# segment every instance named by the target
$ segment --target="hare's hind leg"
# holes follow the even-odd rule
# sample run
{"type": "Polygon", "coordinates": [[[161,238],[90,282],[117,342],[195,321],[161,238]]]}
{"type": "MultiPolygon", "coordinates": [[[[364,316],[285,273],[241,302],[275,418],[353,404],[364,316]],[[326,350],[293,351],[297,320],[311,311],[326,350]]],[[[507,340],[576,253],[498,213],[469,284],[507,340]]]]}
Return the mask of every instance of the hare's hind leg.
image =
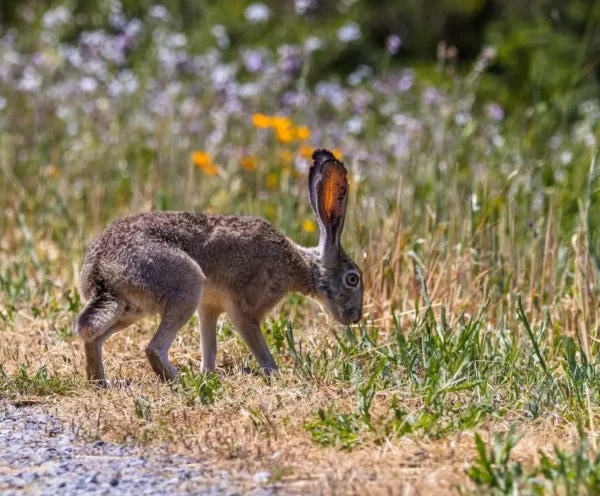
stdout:
{"type": "Polygon", "coordinates": [[[169,362],[168,353],[170,347],[180,329],[192,316],[197,309],[201,301],[205,277],[197,263],[189,257],[180,253],[174,253],[169,257],[164,257],[160,262],[164,264],[160,283],[155,286],[161,288],[160,300],[164,301],[160,324],[157,331],[146,349],[146,354],[152,368],[159,378],[166,381],[172,380],[178,375],[178,370],[169,362]]]}
{"type": "Polygon", "coordinates": [[[103,294],[95,297],[88,303],[77,320],[76,332],[83,339],[86,362],[86,374],[89,381],[94,382],[103,387],[107,386],[105,378],[102,360],[102,344],[108,336],[126,327],[129,323],[121,320],[126,305],[124,301],[110,295],[103,294]]]}

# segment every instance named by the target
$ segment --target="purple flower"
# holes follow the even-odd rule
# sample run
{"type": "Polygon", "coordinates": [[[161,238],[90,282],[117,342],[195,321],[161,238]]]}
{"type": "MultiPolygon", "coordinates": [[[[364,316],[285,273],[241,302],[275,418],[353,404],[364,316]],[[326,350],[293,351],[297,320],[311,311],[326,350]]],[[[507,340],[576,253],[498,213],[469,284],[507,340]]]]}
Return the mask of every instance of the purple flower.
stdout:
{"type": "Polygon", "coordinates": [[[263,60],[262,56],[259,51],[253,50],[248,50],[243,53],[243,62],[244,66],[249,73],[254,73],[260,71],[263,67],[263,60]]]}
{"type": "Polygon", "coordinates": [[[438,102],[440,98],[440,96],[438,92],[435,88],[431,87],[428,87],[425,91],[423,95],[423,99],[424,103],[429,105],[438,102]]]}
{"type": "Polygon", "coordinates": [[[502,120],[504,116],[504,112],[501,106],[494,102],[486,105],[485,110],[488,117],[494,121],[498,121],[502,120]]]}
{"type": "Polygon", "coordinates": [[[398,82],[397,88],[400,93],[403,93],[409,90],[413,85],[414,80],[415,76],[413,70],[406,70],[398,82]]]}
{"type": "Polygon", "coordinates": [[[386,48],[391,55],[395,55],[399,50],[402,44],[401,40],[399,36],[395,34],[392,34],[387,37],[386,42],[386,48]]]}

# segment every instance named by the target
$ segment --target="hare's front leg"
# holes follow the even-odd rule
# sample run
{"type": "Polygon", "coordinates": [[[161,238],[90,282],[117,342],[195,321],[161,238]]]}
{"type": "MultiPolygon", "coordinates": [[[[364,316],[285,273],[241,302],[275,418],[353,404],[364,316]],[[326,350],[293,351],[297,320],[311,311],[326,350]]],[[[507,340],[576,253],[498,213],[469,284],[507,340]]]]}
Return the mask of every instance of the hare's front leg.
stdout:
{"type": "Polygon", "coordinates": [[[259,323],[251,317],[233,311],[230,316],[238,332],[241,336],[257,361],[262,368],[265,375],[270,375],[278,371],[278,367],[271,353],[261,332],[259,323]]]}
{"type": "Polygon", "coordinates": [[[217,341],[216,337],[217,325],[218,319],[221,311],[212,307],[208,307],[201,304],[198,309],[198,314],[200,326],[201,348],[201,372],[206,373],[214,371],[216,362],[217,341]]]}

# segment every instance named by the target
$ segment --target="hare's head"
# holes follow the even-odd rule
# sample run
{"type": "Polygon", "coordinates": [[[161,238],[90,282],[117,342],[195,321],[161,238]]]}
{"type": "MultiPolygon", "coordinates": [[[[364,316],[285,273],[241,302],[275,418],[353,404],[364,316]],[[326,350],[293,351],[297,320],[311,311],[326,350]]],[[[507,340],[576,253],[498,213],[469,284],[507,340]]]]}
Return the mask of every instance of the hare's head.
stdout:
{"type": "Polygon", "coordinates": [[[312,207],[319,221],[320,233],[320,240],[317,252],[316,294],[336,320],[343,324],[357,323],[362,317],[363,291],[362,273],[355,264],[345,253],[341,245],[341,236],[344,224],[349,187],[347,177],[347,172],[343,164],[339,161],[328,150],[316,150],[313,154],[313,164],[310,169],[309,180],[309,196],[312,207]]]}

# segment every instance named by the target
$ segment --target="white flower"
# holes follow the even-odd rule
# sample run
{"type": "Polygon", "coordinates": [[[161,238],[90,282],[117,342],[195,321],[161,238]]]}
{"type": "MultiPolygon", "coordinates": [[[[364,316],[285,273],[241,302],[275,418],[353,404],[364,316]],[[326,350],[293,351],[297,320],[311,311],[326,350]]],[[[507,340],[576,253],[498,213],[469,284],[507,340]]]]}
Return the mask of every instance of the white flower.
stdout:
{"type": "Polygon", "coordinates": [[[168,20],[169,18],[169,14],[167,10],[164,6],[160,5],[156,5],[150,8],[149,15],[152,17],[156,19],[164,20],[168,20]]]}
{"type": "Polygon", "coordinates": [[[62,26],[70,22],[72,17],[71,12],[64,6],[59,6],[55,8],[50,10],[49,10],[44,14],[43,19],[43,24],[45,28],[50,29],[62,26]]]}
{"type": "Polygon", "coordinates": [[[166,40],[166,44],[171,47],[174,48],[180,48],[184,47],[187,43],[187,36],[182,33],[173,33],[168,36],[166,40]]]}
{"type": "Polygon", "coordinates": [[[244,13],[245,17],[249,22],[254,24],[266,22],[270,19],[271,15],[271,11],[269,7],[263,3],[258,2],[250,5],[245,9],[244,13]]]}
{"type": "Polygon", "coordinates": [[[471,121],[471,115],[467,112],[460,112],[455,115],[455,123],[460,126],[464,126],[465,125],[471,121]]]}
{"type": "Polygon", "coordinates": [[[88,76],[82,78],[79,82],[79,88],[82,92],[87,93],[91,93],[95,91],[97,89],[98,85],[97,81],[93,78],[88,76]]]}
{"type": "Polygon", "coordinates": [[[306,13],[308,10],[314,6],[313,0],[295,0],[294,2],[295,10],[298,15],[302,15],[306,13]]]}
{"type": "Polygon", "coordinates": [[[573,155],[574,154],[570,151],[568,150],[561,152],[560,158],[561,162],[565,165],[567,165],[571,162],[573,155]]]}
{"type": "Polygon", "coordinates": [[[223,49],[227,49],[230,45],[230,40],[227,33],[226,28],[222,25],[218,24],[211,27],[211,33],[215,39],[219,48],[223,49]]]}
{"type": "Polygon", "coordinates": [[[353,41],[359,40],[361,37],[361,33],[360,26],[356,23],[352,23],[338,29],[337,34],[338,39],[342,42],[347,43],[353,41]]]}
{"type": "Polygon", "coordinates": [[[2,110],[6,108],[7,104],[7,100],[1,96],[0,97],[0,110],[2,110]]]}
{"type": "Polygon", "coordinates": [[[19,83],[19,89],[28,92],[32,92],[37,90],[41,87],[42,83],[42,78],[40,74],[35,71],[36,70],[29,66],[25,68],[22,79],[19,83]]]}
{"type": "Polygon", "coordinates": [[[322,46],[322,40],[319,38],[314,36],[306,39],[304,43],[304,47],[307,52],[313,52],[320,49],[322,46]]]}
{"type": "Polygon", "coordinates": [[[361,132],[363,128],[363,123],[364,125],[362,118],[356,116],[351,118],[346,122],[345,126],[347,131],[352,134],[357,134],[361,132]]]}

